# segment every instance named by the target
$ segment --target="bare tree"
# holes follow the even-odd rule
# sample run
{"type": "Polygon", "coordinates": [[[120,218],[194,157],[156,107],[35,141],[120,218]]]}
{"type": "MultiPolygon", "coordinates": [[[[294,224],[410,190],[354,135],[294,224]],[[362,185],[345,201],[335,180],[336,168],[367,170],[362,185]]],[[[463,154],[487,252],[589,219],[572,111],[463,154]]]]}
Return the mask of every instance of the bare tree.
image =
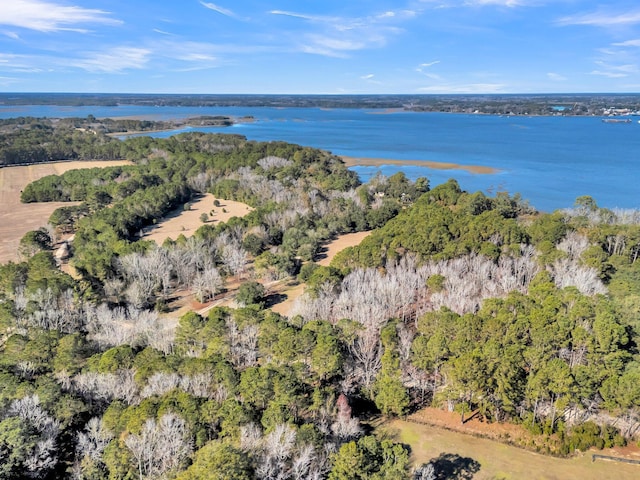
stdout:
{"type": "Polygon", "coordinates": [[[104,426],[102,419],[93,416],[85,426],[85,432],[78,432],[76,449],[79,458],[88,457],[95,461],[101,461],[103,452],[113,437],[113,433],[104,426]]]}
{"type": "Polygon", "coordinates": [[[44,476],[58,464],[58,453],[57,438],[61,428],[59,422],[53,418],[41,407],[38,395],[31,395],[13,401],[8,408],[7,416],[20,418],[32,428],[35,441],[26,454],[24,461],[25,472],[27,477],[40,478],[44,476]]]}
{"type": "Polygon", "coordinates": [[[192,284],[192,289],[198,301],[204,303],[210,300],[221,290],[224,283],[220,274],[215,267],[206,267],[203,271],[196,274],[192,284]]]}
{"type": "Polygon", "coordinates": [[[124,442],[136,461],[140,477],[157,478],[175,469],[186,459],[193,449],[191,437],[185,421],[175,414],[164,414],[157,423],[154,419],[148,419],[143,426],[139,434],[130,433],[125,437],[124,442]]]}

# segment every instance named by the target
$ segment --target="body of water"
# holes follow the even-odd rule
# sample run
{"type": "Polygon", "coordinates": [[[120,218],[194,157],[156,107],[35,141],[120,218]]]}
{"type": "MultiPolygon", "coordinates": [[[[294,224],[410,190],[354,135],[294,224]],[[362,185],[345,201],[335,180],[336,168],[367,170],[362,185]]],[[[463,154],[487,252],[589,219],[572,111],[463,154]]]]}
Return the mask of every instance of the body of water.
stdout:
{"type": "MultiPolygon", "coordinates": [[[[48,117],[86,116],[91,114],[97,117],[143,117],[156,120],[189,117],[201,115],[253,116],[256,121],[225,128],[215,127],[197,128],[202,131],[242,134],[252,141],[280,140],[325,149],[337,155],[403,160],[419,160],[494,167],[499,173],[482,175],[459,170],[442,170],[416,166],[384,165],[380,167],[352,167],[364,181],[379,172],[389,175],[401,170],[411,178],[427,176],[433,186],[455,177],[463,189],[471,191],[481,190],[491,195],[497,191],[518,192],[534,206],[545,211],[572,206],[577,196],[590,195],[603,207],[640,208],[640,175],[637,164],[640,160],[640,124],[636,121],[629,123],[605,123],[596,117],[518,117],[433,113],[391,112],[363,109],[342,109],[245,107],[150,107],[125,105],[116,107],[0,106],[0,118],[21,116],[48,117]]],[[[161,137],[191,130],[183,130],[152,134],[161,137]]]]}

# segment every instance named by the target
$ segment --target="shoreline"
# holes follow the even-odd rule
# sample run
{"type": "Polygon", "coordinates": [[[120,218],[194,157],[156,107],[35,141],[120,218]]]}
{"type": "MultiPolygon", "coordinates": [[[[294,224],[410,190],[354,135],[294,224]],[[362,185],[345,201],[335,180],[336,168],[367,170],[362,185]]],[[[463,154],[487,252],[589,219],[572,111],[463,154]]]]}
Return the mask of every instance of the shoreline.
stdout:
{"type": "Polygon", "coordinates": [[[390,159],[366,157],[361,157],[339,156],[343,161],[347,167],[362,166],[370,166],[377,167],[385,165],[414,166],[424,167],[441,170],[463,170],[474,174],[487,175],[499,173],[501,170],[489,166],[471,165],[466,165],[453,163],[422,160],[410,160],[390,159]]]}

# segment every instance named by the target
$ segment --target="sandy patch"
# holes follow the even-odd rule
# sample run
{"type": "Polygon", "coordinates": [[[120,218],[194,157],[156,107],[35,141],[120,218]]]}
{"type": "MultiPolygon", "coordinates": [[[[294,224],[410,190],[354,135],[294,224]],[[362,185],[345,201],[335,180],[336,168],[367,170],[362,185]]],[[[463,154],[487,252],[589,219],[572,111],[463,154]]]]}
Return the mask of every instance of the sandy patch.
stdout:
{"type": "Polygon", "coordinates": [[[407,112],[404,108],[400,107],[395,107],[397,108],[387,108],[385,109],[368,112],[370,114],[382,115],[386,114],[407,113],[407,112]]]}
{"type": "Polygon", "coordinates": [[[290,312],[294,302],[304,292],[305,284],[299,284],[294,286],[285,288],[281,290],[275,289],[275,293],[285,297],[285,300],[272,306],[271,309],[274,312],[284,316],[288,316],[290,312]]]}
{"type": "Polygon", "coordinates": [[[24,166],[13,166],[0,168],[0,263],[18,260],[17,250],[20,240],[26,232],[37,229],[47,224],[49,217],[53,211],[62,206],[75,205],[79,202],[57,202],[20,204],[20,193],[28,184],[47,175],[60,174],[73,169],[129,165],[130,161],[74,161],[72,162],[64,162],[46,163],[24,166]]]}
{"type": "Polygon", "coordinates": [[[371,231],[366,231],[364,232],[359,232],[341,235],[327,244],[325,246],[326,251],[321,254],[321,258],[316,263],[322,266],[329,266],[335,255],[346,248],[358,245],[368,236],[371,234],[371,231]]]}
{"type": "Polygon", "coordinates": [[[449,170],[454,169],[467,171],[476,174],[495,174],[501,171],[492,167],[472,165],[465,165],[452,163],[421,160],[408,160],[388,159],[364,157],[356,157],[340,156],[347,167],[360,166],[406,165],[426,167],[432,169],[449,170]]]}
{"type": "Polygon", "coordinates": [[[199,217],[205,212],[209,217],[208,224],[216,224],[220,222],[226,222],[233,217],[242,217],[254,209],[243,203],[229,200],[218,199],[220,203],[219,207],[214,206],[214,202],[217,198],[211,194],[206,194],[201,197],[191,202],[191,209],[186,211],[181,207],[176,209],[171,212],[155,226],[145,231],[144,240],[152,240],[160,245],[168,238],[175,240],[181,234],[188,238],[193,235],[198,228],[204,224],[199,217]]]}

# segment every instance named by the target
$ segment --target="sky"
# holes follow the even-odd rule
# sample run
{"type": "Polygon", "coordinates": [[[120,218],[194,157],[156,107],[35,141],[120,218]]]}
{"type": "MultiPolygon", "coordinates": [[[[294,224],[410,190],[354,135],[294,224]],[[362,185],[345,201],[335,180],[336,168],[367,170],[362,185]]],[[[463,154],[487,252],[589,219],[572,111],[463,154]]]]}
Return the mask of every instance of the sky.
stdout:
{"type": "Polygon", "coordinates": [[[377,94],[554,93],[640,92],[640,2],[636,0],[223,0],[207,1],[189,0],[0,0],[0,92],[202,93],[207,94],[377,94]]]}

